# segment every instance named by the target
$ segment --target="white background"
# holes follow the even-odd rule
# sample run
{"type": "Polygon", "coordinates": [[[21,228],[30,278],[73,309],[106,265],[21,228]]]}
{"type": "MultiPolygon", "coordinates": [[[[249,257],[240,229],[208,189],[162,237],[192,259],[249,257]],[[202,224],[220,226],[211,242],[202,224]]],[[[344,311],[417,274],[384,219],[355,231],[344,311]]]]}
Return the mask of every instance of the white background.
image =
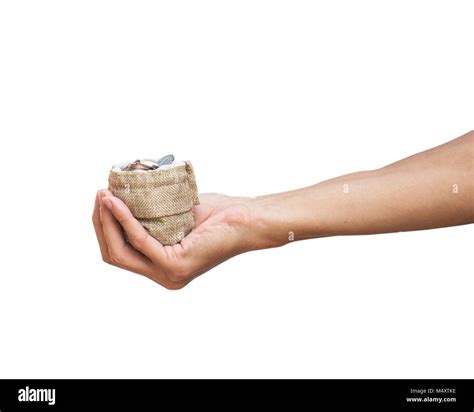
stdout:
{"type": "Polygon", "coordinates": [[[473,226],[410,233],[312,240],[239,256],[219,266],[178,292],[167,291],[145,278],[102,263],[90,218],[96,190],[106,187],[110,164],[143,156],[171,154],[193,161],[200,191],[252,196],[302,187],[341,174],[378,167],[460,136],[473,128],[474,104],[473,2],[456,1],[237,1],[1,1],[0,6],[0,119],[1,171],[0,378],[132,377],[474,378],[473,277],[472,257],[473,226]]]}

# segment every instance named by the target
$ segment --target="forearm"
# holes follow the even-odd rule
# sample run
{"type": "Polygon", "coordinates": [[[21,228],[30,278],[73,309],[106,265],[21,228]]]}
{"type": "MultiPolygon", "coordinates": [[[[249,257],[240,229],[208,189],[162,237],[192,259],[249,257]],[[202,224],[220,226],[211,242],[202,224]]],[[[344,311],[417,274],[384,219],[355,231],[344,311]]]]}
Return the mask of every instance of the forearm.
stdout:
{"type": "Polygon", "coordinates": [[[405,159],[377,170],[353,173],[323,182],[316,185],[294,191],[264,196],[252,200],[253,231],[257,232],[255,248],[281,245],[290,241],[325,236],[371,234],[426,229],[472,223],[474,219],[474,165],[474,133],[471,132],[448,143],[405,159]]]}

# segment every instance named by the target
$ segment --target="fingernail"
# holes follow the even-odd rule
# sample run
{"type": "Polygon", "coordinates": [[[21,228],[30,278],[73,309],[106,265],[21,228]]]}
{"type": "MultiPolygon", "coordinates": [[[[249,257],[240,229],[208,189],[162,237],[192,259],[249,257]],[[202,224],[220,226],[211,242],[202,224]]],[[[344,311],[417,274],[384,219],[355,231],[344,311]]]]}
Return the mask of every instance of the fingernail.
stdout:
{"type": "Polygon", "coordinates": [[[113,203],[110,197],[103,197],[102,199],[102,203],[110,210],[112,210],[113,204],[113,203]]]}

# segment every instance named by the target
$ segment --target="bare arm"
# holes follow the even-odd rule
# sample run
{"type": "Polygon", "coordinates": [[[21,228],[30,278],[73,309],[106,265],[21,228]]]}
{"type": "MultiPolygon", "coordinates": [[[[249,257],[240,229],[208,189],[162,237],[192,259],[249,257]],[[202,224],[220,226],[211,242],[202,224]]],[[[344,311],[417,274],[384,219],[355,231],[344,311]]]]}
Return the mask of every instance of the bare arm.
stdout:
{"type": "Polygon", "coordinates": [[[98,191],[93,216],[93,221],[103,260],[118,267],[144,275],[170,289],[179,289],[204,272],[235,255],[257,249],[281,246],[293,240],[341,235],[357,235],[426,229],[474,223],[474,131],[450,142],[376,170],[359,172],[335,178],[309,187],[288,192],[262,196],[254,199],[213,194],[200,195],[201,204],[195,208],[195,228],[179,243],[172,246],[164,246],[150,236],[121,201],[106,190],[98,191]],[[125,242],[123,231],[127,233],[130,243],[125,242]]]}
{"type": "Polygon", "coordinates": [[[339,177],[305,188],[289,192],[265,196],[256,199],[255,205],[256,217],[261,223],[262,244],[275,245],[285,242],[289,232],[293,233],[295,240],[307,238],[340,235],[357,235],[426,229],[465,224],[474,222],[474,132],[470,132],[452,141],[376,170],[355,173],[339,177]]]}

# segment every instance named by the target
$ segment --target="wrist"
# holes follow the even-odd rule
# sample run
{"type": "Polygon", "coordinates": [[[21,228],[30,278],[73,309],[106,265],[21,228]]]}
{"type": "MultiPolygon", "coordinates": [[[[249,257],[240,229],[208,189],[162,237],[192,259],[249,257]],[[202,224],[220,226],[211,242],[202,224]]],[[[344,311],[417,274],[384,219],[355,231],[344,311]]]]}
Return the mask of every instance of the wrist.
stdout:
{"type": "Polygon", "coordinates": [[[247,202],[249,210],[249,218],[247,230],[251,234],[252,240],[252,248],[255,250],[282,246],[294,240],[294,228],[292,228],[291,220],[283,200],[279,195],[267,195],[259,197],[248,198],[247,202]]]}
{"type": "Polygon", "coordinates": [[[334,202],[334,197],[339,197],[339,184],[327,181],[319,184],[301,189],[253,198],[249,198],[248,202],[251,213],[251,224],[249,228],[254,236],[256,248],[268,248],[282,246],[293,241],[330,236],[337,234],[335,230],[338,225],[334,223],[341,217],[337,215],[338,202],[334,202]]]}

